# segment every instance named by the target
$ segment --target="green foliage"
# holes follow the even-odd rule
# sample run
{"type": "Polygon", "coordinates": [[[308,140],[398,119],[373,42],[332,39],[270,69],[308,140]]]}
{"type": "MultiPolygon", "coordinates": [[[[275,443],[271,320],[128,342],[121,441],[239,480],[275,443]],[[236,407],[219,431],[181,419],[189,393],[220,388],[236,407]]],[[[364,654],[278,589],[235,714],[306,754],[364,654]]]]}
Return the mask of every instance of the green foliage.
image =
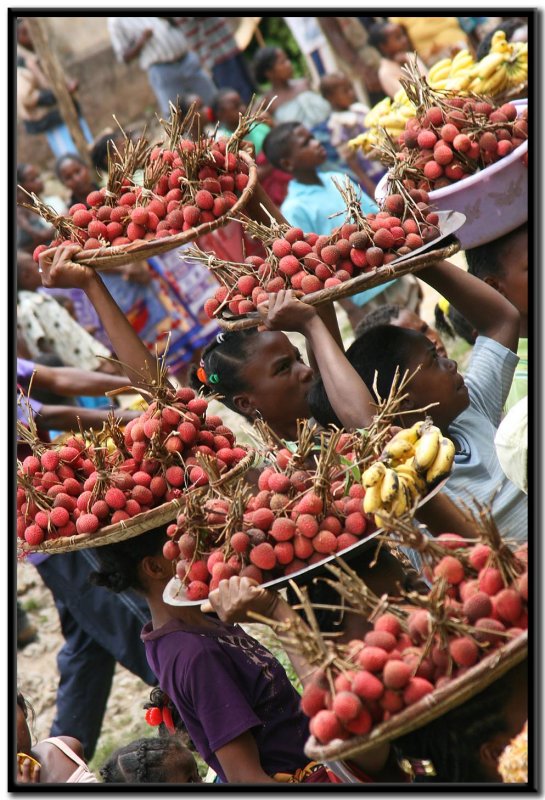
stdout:
{"type": "MultiPolygon", "coordinates": [[[[301,52],[298,45],[289,28],[282,17],[262,17],[259,28],[267,46],[276,46],[284,50],[289,57],[293,64],[294,72],[294,77],[300,77],[308,75],[304,56],[301,52]]],[[[247,59],[251,61],[255,53],[260,47],[255,36],[245,52],[247,59]]]]}

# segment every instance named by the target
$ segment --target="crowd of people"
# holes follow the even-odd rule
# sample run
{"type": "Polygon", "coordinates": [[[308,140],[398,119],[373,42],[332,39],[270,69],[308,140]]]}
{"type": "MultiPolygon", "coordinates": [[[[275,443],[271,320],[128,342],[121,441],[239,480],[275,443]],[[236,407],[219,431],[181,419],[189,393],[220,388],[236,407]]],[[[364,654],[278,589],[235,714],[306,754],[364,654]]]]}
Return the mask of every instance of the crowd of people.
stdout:
{"type": "MultiPolygon", "coordinates": [[[[32,251],[54,239],[54,229],[22,205],[31,193],[62,214],[106,183],[109,147],[122,152],[128,137],[110,130],[91,133],[79,106],[80,122],[90,145],[87,154],[78,153],[35,52],[26,19],[17,19],[17,98],[26,136],[46,135],[53,156],[49,165],[17,164],[17,417],[48,442],[79,426],[99,428],[113,409],[123,425],[140,414],[140,406],[104,394],[130,386],[143,388],[141,377],[164,353],[171,381],[214,396],[246,421],[264,420],[281,440],[294,441],[301,418],[356,431],[370,426],[379,396],[388,396],[397,369],[415,371],[394,424],[406,427],[423,418],[423,407],[456,447],[455,469],[445,488],[416,513],[429,537],[447,531],[474,539],[475,533],[460,507],[469,489],[478,502],[491,504],[498,531],[519,546],[528,541],[526,396],[528,389],[528,225],[464,253],[467,269],[446,260],[341,301],[354,340],[346,352],[333,303],[318,310],[286,289],[260,304],[261,327],[224,334],[202,311],[219,286],[207,268],[183,256],[185,247],[100,273],[75,261],[78,244],[40,254],[39,269],[32,251]],[[430,286],[440,296],[433,326],[421,303],[430,286]],[[447,352],[462,341],[469,358],[462,372],[447,352]],[[309,365],[286,334],[295,332],[306,340],[309,365]]],[[[242,627],[252,612],[280,622],[299,617],[292,601],[245,578],[231,577],[210,593],[208,614],[197,606],[172,606],[162,598],[173,571],[162,550],[168,536],[165,525],[124,542],[65,554],[34,554],[27,558],[53,596],[65,642],[57,654],[58,684],[55,716],[48,739],[32,741],[32,697],[17,693],[17,783],[201,783],[204,762],[217,783],[405,783],[411,779],[401,765],[404,757],[431,761],[437,783],[499,782],[498,757],[527,721],[528,664],[524,661],[479,694],[423,728],[336,765],[310,762],[304,751],[310,724],[300,705],[300,694],[277,659],[242,627]],[[128,702],[157,710],[162,721],[156,733],[121,745],[94,774],[87,766],[95,753],[117,662],[150,686],[151,698],[126,698],[128,702]]],[[[136,17],[108,17],[108,30],[117,60],[137,64],[147,75],[163,118],[174,105],[183,114],[192,108],[194,138],[202,131],[230,136],[254,93],[268,106],[246,139],[256,161],[260,186],[290,225],[325,236],[338,225],[344,202],[334,184],[349,178],[364,213],[378,211],[373,192],[386,170],[379,161],[352,151],[346,142],[364,132],[368,107],[398,91],[402,64],[416,50],[423,74],[439,59],[465,48],[484,48],[493,29],[503,26],[517,37],[525,21],[495,18],[285,17],[307,65],[306,76],[295,78],[293,61],[280,46],[264,43],[250,60],[237,44],[227,17],[136,17]]],[[[428,582],[417,553],[408,551],[408,560],[365,551],[351,564],[378,595],[428,582]]],[[[197,240],[202,248],[234,262],[260,250],[236,221],[197,240]]],[[[41,634],[17,603],[17,647],[25,648],[41,634]]],[[[334,630],[346,644],[366,631],[362,618],[349,615],[334,630]]],[[[302,686],[310,681],[310,667],[301,656],[289,655],[302,686]]],[[[328,602],[328,587],[308,585],[309,598],[318,603],[328,602]]],[[[322,630],[331,630],[330,614],[317,614],[322,630]]],[[[29,455],[28,445],[18,442],[18,459],[29,455]]],[[[74,97],[78,85],[69,79],[67,87],[74,97]]]]}

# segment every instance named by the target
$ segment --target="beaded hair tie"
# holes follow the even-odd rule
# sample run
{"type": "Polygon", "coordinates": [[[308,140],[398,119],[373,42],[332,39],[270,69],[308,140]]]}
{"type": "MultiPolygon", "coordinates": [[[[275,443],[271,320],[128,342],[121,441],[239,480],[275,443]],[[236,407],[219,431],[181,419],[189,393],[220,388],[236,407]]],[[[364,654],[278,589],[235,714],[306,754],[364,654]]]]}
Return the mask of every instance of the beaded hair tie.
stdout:
{"type": "Polygon", "coordinates": [[[216,373],[212,373],[207,377],[203,361],[201,360],[199,368],[197,370],[196,375],[200,382],[206,385],[212,384],[214,385],[219,383],[219,377],[216,373]]]}

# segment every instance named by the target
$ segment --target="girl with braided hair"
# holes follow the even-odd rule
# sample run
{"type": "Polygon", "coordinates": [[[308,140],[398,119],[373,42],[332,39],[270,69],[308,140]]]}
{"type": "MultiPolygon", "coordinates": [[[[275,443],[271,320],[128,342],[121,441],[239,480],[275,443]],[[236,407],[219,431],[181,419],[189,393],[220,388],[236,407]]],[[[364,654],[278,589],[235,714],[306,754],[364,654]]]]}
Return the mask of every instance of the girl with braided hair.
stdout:
{"type": "Polygon", "coordinates": [[[114,752],[99,770],[103,783],[152,784],[161,784],[168,783],[179,784],[202,783],[195,759],[180,735],[176,735],[167,737],[149,737],[136,740],[114,752]]]}

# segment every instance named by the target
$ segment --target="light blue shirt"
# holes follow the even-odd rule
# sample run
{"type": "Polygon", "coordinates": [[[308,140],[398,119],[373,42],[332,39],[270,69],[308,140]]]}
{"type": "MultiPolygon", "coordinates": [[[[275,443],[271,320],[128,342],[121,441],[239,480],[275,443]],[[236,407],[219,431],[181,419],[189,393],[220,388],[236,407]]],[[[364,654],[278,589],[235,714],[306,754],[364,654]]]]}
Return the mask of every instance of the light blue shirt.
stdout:
{"type": "Polygon", "coordinates": [[[469,392],[470,404],[450,425],[445,434],[463,446],[464,452],[456,454],[453,471],[443,491],[455,501],[462,500],[471,505],[472,496],[485,505],[492,502],[492,513],[500,534],[506,539],[511,539],[519,543],[526,542],[528,537],[528,500],[526,495],[505,477],[497,456],[494,440],[501,418],[502,410],[510,388],[518,359],[516,354],[496,341],[480,335],[474,347],[468,369],[464,377],[469,392]]]}
{"type": "MultiPolygon", "coordinates": [[[[332,181],[334,177],[343,188],[347,178],[345,173],[329,171],[324,171],[319,173],[322,183],[309,185],[301,183],[294,178],[288,183],[288,192],[281,208],[282,213],[289,223],[302,229],[305,233],[312,232],[322,235],[327,235],[344,222],[344,216],[338,212],[344,212],[344,201],[332,181]]],[[[378,212],[378,208],[374,201],[355,183],[349,179],[354,190],[359,198],[361,207],[364,214],[378,212]]],[[[389,282],[362,292],[352,298],[360,307],[394,283],[389,282]]]]}

